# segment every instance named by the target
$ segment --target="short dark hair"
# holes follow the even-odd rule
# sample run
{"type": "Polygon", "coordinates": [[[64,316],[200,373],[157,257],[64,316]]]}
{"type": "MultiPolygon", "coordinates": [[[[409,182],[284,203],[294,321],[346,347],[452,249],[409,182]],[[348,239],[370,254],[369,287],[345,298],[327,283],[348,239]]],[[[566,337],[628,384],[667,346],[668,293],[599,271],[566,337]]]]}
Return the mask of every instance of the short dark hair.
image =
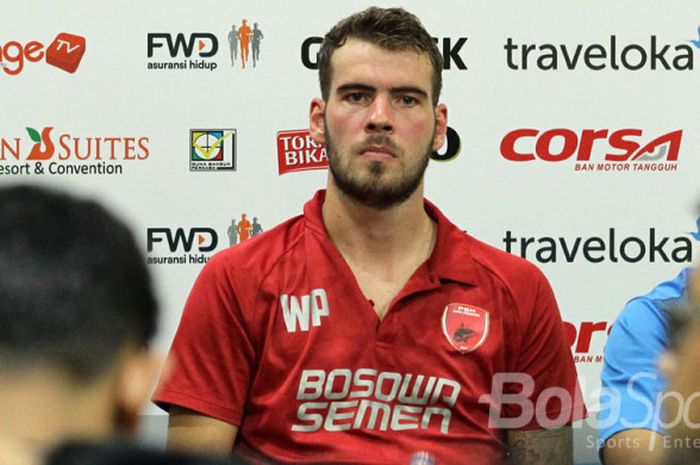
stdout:
{"type": "Polygon", "coordinates": [[[371,7],[346,18],[337,23],[325,36],[318,55],[319,76],[322,98],[327,101],[330,93],[330,87],[332,76],[331,58],[334,51],[343,45],[348,38],[355,38],[366,41],[388,50],[395,51],[413,50],[419,53],[426,53],[429,57],[433,68],[432,79],[432,99],[433,105],[437,105],[442,85],[442,75],[443,61],[440,53],[432,38],[415,15],[401,8],[385,8],[371,7]]]}
{"type": "Polygon", "coordinates": [[[55,367],[74,381],[90,381],[110,368],[118,355],[129,344],[145,346],[154,334],[157,317],[157,307],[144,259],[129,229],[119,220],[94,201],[83,200],[58,192],[31,186],[0,187],[0,368],[30,369],[35,366],[55,367]]]}

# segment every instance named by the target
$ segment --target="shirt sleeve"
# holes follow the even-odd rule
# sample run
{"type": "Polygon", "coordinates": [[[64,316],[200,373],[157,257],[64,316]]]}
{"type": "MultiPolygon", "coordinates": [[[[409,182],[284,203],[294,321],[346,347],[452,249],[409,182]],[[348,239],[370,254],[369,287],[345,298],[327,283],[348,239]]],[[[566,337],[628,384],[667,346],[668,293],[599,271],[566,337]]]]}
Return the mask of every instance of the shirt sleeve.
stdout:
{"type": "Polygon", "coordinates": [[[555,297],[547,280],[539,270],[535,269],[535,276],[529,282],[528,298],[522,299],[519,304],[521,340],[520,352],[518,357],[517,372],[523,382],[513,390],[523,397],[522,404],[530,407],[506,410],[506,414],[512,418],[523,414],[528,421],[519,429],[537,429],[558,427],[585,418],[587,414],[572,355],[566,339],[564,327],[555,297]]]}
{"type": "Polygon", "coordinates": [[[602,390],[600,398],[599,432],[600,446],[616,433],[627,429],[638,428],[661,432],[660,422],[659,395],[665,388],[666,383],[657,368],[658,357],[666,347],[666,323],[663,313],[654,307],[653,302],[646,298],[636,298],[629,302],[620,314],[611,331],[604,350],[604,365],[601,374],[602,390]]]}
{"type": "Polygon", "coordinates": [[[255,351],[251,341],[239,298],[234,290],[233,273],[224,257],[216,254],[207,264],[199,275],[189,296],[169,354],[169,361],[172,367],[171,372],[162,378],[153,400],[157,405],[166,410],[172,405],[180,406],[235,425],[240,425],[246,398],[255,364],[255,351]]]}

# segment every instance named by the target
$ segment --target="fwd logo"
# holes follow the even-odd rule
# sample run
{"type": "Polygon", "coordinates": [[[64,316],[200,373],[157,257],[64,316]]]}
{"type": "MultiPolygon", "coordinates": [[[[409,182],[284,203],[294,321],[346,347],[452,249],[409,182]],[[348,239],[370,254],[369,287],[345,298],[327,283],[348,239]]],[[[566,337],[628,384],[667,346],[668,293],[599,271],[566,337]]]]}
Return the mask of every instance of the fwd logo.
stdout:
{"type": "MultiPolygon", "coordinates": [[[[433,40],[441,50],[443,59],[443,69],[448,70],[455,68],[461,70],[466,70],[468,69],[460,53],[468,38],[464,37],[459,37],[455,39],[447,37],[441,38],[433,38],[433,40]]],[[[303,40],[301,47],[301,59],[302,63],[306,68],[314,70],[318,69],[318,50],[323,41],[323,37],[313,36],[303,40]],[[314,47],[314,53],[310,50],[314,47]]]]}
{"type": "Polygon", "coordinates": [[[181,249],[185,252],[189,253],[195,245],[199,252],[211,252],[218,246],[218,235],[214,229],[206,227],[195,227],[188,230],[180,228],[173,230],[169,228],[147,228],[147,251],[152,252],[155,243],[166,241],[169,250],[174,253],[181,249]]]}
{"type": "Polygon", "coordinates": [[[182,33],[178,33],[173,40],[173,35],[166,33],[147,33],[147,58],[153,57],[154,50],[165,45],[170,56],[174,58],[178,56],[182,50],[185,57],[189,58],[193,55],[195,47],[199,57],[206,58],[214,56],[218,50],[218,39],[211,33],[200,32],[190,34],[188,38],[182,33]]]}
{"type": "Polygon", "coordinates": [[[292,295],[284,294],[280,296],[280,301],[287,330],[290,333],[296,332],[298,327],[302,331],[309,331],[310,325],[316,327],[321,326],[321,317],[325,317],[329,316],[329,308],[326,290],[322,288],[312,289],[309,295],[303,295],[299,297],[292,295]]]}

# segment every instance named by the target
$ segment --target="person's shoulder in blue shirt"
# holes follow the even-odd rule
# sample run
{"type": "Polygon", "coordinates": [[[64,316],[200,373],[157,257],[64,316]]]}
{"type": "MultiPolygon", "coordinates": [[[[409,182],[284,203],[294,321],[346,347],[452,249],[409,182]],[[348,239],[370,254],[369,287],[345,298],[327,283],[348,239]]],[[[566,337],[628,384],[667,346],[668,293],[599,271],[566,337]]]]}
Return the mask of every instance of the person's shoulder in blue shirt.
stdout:
{"type": "MultiPolygon", "coordinates": [[[[687,275],[690,269],[686,267],[676,278],[659,284],[649,293],[632,299],[625,306],[612,328],[604,352],[604,366],[601,374],[602,388],[599,421],[599,449],[605,448],[616,449],[618,453],[626,449],[638,450],[645,454],[649,448],[639,441],[629,440],[625,443],[617,444],[614,436],[621,432],[631,430],[646,430],[664,434],[660,421],[659,395],[665,390],[666,382],[657,367],[659,357],[667,347],[667,313],[686,300],[687,275]]],[[[629,459],[636,458],[630,454],[629,459]]],[[[613,461],[605,462],[614,465],[613,461]]]]}

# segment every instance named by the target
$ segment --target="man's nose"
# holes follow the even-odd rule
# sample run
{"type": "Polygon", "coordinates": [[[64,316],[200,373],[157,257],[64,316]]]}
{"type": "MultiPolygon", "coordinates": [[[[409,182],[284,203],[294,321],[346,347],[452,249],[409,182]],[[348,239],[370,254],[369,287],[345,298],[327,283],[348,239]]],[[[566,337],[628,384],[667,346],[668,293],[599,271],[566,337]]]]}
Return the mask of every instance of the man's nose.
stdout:
{"type": "Polygon", "coordinates": [[[371,132],[388,132],[394,129],[392,123],[393,117],[393,107],[392,109],[390,98],[387,96],[379,94],[374,99],[370,107],[367,119],[366,129],[371,132]]]}

